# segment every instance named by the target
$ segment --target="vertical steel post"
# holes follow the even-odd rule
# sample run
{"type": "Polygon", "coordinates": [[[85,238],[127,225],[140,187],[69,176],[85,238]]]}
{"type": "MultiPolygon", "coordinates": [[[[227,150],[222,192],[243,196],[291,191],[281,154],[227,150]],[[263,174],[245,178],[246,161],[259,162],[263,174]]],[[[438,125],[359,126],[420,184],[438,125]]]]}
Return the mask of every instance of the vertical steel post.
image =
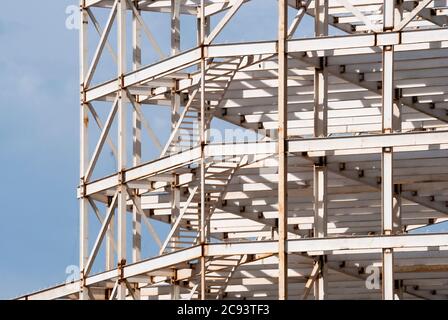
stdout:
{"type": "MultiPolygon", "coordinates": [[[[314,83],[314,90],[315,94],[314,103],[314,137],[327,137],[327,132],[328,112],[327,107],[328,95],[327,97],[328,89],[328,72],[326,66],[326,58],[322,57],[320,60],[320,67],[315,68],[314,83]]],[[[315,38],[328,36],[328,0],[315,0],[315,38]]]]}
{"type": "MultiPolygon", "coordinates": [[[[142,219],[141,212],[136,206],[141,206],[141,197],[137,189],[134,190],[135,204],[133,207],[132,218],[132,262],[137,262],[141,260],[141,254],[142,236],[141,223],[142,219]]],[[[141,164],[142,152],[142,120],[140,116],[142,112],[141,107],[141,103],[136,99],[132,115],[133,129],[133,159],[132,163],[134,167],[141,164]]],[[[141,31],[141,26],[135,13],[132,14],[132,36],[133,58],[133,71],[137,70],[141,68],[142,62],[141,31]]],[[[139,15],[141,15],[141,11],[138,7],[138,1],[134,0],[133,4],[136,8],[139,15]]],[[[140,297],[140,290],[136,289],[134,293],[135,296],[138,300],[140,297]]]]}
{"type": "MultiPolygon", "coordinates": [[[[80,38],[80,118],[80,182],[84,193],[85,191],[85,174],[88,166],[89,160],[88,132],[89,126],[88,105],[85,101],[85,79],[87,75],[89,66],[88,55],[88,13],[85,7],[85,0],[80,0],[80,30],[79,34],[80,38]]],[[[81,285],[79,297],[81,300],[88,299],[88,288],[84,286],[84,270],[88,259],[89,253],[88,243],[89,239],[88,230],[88,200],[86,196],[82,195],[80,202],[80,255],[81,285]]]]}
{"type": "MultiPolygon", "coordinates": [[[[133,109],[133,166],[137,166],[141,164],[142,148],[142,125],[140,116],[141,110],[141,104],[136,100],[135,105],[137,110],[133,109]]],[[[137,17],[134,13],[133,15],[132,25],[133,65],[133,70],[138,70],[141,66],[141,59],[142,55],[141,48],[141,27],[137,17]]],[[[139,210],[134,207],[133,210],[133,254],[132,252],[133,262],[141,261],[141,220],[142,218],[139,210]]],[[[135,194],[136,200],[136,205],[141,205],[141,197],[137,194],[135,194]]],[[[138,10],[138,1],[134,1],[134,5],[138,10]]],[[[138,11],[139,15],[141,12],[139,9],[138,11]]]]}
{"type": "Polygon", "coordinates": [[[393,206],[393,228],[392,233],[394,234],[398,234],[402,233],[402,217],[401,213],[402,209],[401,210],[402,200],[402,195],[401,197],[402,188],[401,184],[396,184],[394,185],[393,206]]]}
{"type": "MultiPolygon", "coordinates": [[[[393,132],[394,104],[394,50],[393,46],[383,46],[383,71],[382,94],[382,128],[383,134],[389,134],[393,132]]],[[[393,181],[393,152],[392,148],[387,147],[382,150],[382,222],[382,235],[388,235],[392,234],[393,226],[394,188],[393,181]]],[[[393,254],[393,248],[385,248],[382,253],[383,261],[382,290],[383,300],[394,300],[393,254]]],[[[383,9],[384,15],[384,31],[386,32],[394,30],[395,1],[385,0],[383,9]]]]}
{"type": "Polygon", "coordinates": [[[175,55],[179,53],[180,51],[180,0],[171,0],[171,55],[175,55]]]}
{"type": "MultiPolygon", "coordinates": [[[[171,206],[171,223],[172,228],[178,218],[180,213],[180,197],[179,178],[178,180],[179,175],[173,174],[174,180],[171,187],[171,200],[170,198],[171,206]]],[[[180,296],[179,294],[180,290],[179,285],[176,280],[174,277],[171,286],[171,300],[178,300],[180,296]]],[[[176,231],[171,238],[175,241],[179,241],[179,231],[176,231]]],[[[174,275],[177,276],[177,270],[173,270],[174,275]]],[[[172,248],[172,252],[176,250],[175,248],[172,248]]]]}
{"type": "MultiPolygon", "coordinates": [[[[180,7],[181,3],[180,0],[171,0],[171,56],[177,55],[180,51],[180,7]]],[[[179,114],[181,105],[181,97],[177,90],[178,90],[178,81],[174,79],[173,87],[171,93],[171,129],[174,130],[176,125],[180,118],[179,114]]],[[[180,213],[180,190],[178,186],[178,175],[174,175],[174,182],[171,189],[171,221],[173,225],[180,213]]],[[[172,281],[171,296],[171,300],[178,300],[180,295],[179,292],[180,288],[176,281],[172,281]]],[[[178,238],[179,232],[177,230],[173,237],[175,242],[178,238]]]]}
{"type": "MultiPolygon", "coordinates": [[[[171,56],[177,55],[180,51],[180,0],[171,0],[171,56]]],[[[179,119],[179,111],[181,103],[181,99],[180,95],[177,90],[178,88],[177,82],[175,79],[174,82],[171,94],[171,119],[172,131],[176,124],[179,119]]]]}
{"type": "MultiPolygon", "coordinates": [[[[326,65],[326,56],[320,59],[320,65],[314,71],[314,137],[324,138],[328,136],[328,73],[326,65]]],[[[326,158],[322,157],[314,166],[314,185],[313,189],[314,203],[314,237],[322,238],[327,236],[327,173],[326,158]]],[[[328,0],[315,0],[315,37],[328,36],[328,0]]],[[[325,299],[327,280],[327,275],[326,256],[321,256],[317,262],[319,265],[319,273],[314,283],[314,293],[315,299],[321,300],[325,299]]]]}
{"type": "MultiPolygon", "coordinates": [[[[118,26],[117,24],[118,38],[118,82],[119,90],[118,113],[118,171],[120,183],[119,187],[118,204],[118,211],[117,236],[118,246],[117,251],[119,268],[122,268],[126,263],[127,254],[126,253],[126,206],[127,194],[125,185],[123,180],[123,173],[126,168],[127,161],[126,158],[126,139],[127,97],[123,82],[123,77],[126,71],[126,4],[126,0],[118,0],[117,12],[118,26]]],[[[123,301],[126,297],[126,283],[120,280],[117,293],[117,298],[123,301]]]]}
{"type": "MultiPolygon", "coordinates": [[[[327,170],[325,158],[321,158],[319,162],[314,164],[314,184],[313,188],[314,198],[314,237],[323,238],[327,236],[327,170]]],[[[314,283],[314,294],[316,300],[324,300],[326,296],[327,282],[327,276],[326,255],[318,257],[319,268],[319,272],[314,283]]]]}
{"type": "MultiPolygon", "coordinates": [[[[116,267],[115,260],[115,251],[114,253],[115,247],[115,241],[114,232],[115,232],[114,228],[115,222],[114,224],[114,219],[111,219],[111,220],[108,227],[108,231],[106,237],[106,270],[111,270],[115,268],[116,267]]],[[[107,208],[109,209],[111,202],[112,198],[110,196],[108,199],[108,204],[107,208]]]]}
{"type": "MultiPolygon", "coordinates": [[[[393,206],[393,234],[402,233],[401,209],[402,201],[401,197],[402,185],[394,185],[393,206]]],[[[401,89],[394,89],[393,114],[393,119],[392,123],[393,127],[393,132],[398,133],[402,132],[402,101],[401,103],[402,94],[401,89]]],[[[403,0],[397,0],[394,12],[394,25],[396,20],[398,22],[403,19],[403,0]]]]}
{"type": "Polygon", "coordinates": [[[286,147],[288,134],[287,131],[287,121],[288,117],[287,106],[287,81],[288,77],[287,44],[287,33],[288,9],[286,0],[279,0],[278,50],[278,162],[278,176],[278,235],[278,257],[279,261],[278,296],[279,300],[286,300],[288,297],[288,266],[287,243],[287,221],[288,217],[287,194],[287,168],[288,164],[287,159],[287,151],[286,147]]]}
{"type": "MultiPolygon", "coordinates": [[[[201,0],[200,13],[200,45],[202,50],[200,66],[201,76],[201,90],[200,113],[200,125],[199,125],[201,149],[200,172],[200,187],[201,191],[200,198],[200,242],[203,247],[206,242],[207,237],[206,230],[206,216],[205,173],[205,142],[206,144],[205,121],[206,116],[205,112],[206,108],[205,93],[205,74],[206,70],[205,43],[205,1],[201,0]]],[[[201,271],[200,280],[200,296],[201,300],[206,300],[206,279],[205,275],[206,271],[206,260],[203,251],[200,261],[200,267],[201,271]]]]}
{"type": "MultiPolygon", "coordinates": [[[[177,55],[180,51],[180,0],[171,0],[171,56],[177,55]]],[[[180,117],[181,97],[178,91],[178,82],[175,78],[173,81],[173,86],[171,92],[171,130],[173,132],[180,117]]],[[[178,175],[174,174],[173,176],[175,181],[172,185],[171,192],[171,222],[174,224],[180,212],[180,190],[178,186],[178,175]]],[[[173,237],[175,242],[178,237],[179,232],[177,230],[173,237]]],[[[173,284],[173,290],[175,290],[175,284],[173,284]]],[[[175,248],[172,249],[174,252],[175,248]]]]}

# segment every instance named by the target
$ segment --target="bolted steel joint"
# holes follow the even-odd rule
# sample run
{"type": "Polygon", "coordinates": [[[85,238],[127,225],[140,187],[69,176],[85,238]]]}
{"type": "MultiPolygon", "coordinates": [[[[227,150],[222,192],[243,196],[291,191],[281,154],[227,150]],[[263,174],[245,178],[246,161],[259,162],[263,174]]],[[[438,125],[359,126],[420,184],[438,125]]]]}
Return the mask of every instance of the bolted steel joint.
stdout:
{"type": "Polygon", "coordinates": [[[119,87],[120,91],[121,90],[125,89],[124,76],[124,74],[121,74],[118,79],[119,87]]]}
{"type": "Polygon", "coordinates": [[[124,281],[125,280],[124,275],[124,268],[126,265],[126,259],[122,259],[117,265],[118,276],[119,278],[118,282],[120,283],[124,281]]]}
{"type": "Polygon", "coordinates": [[[126,179],[125,176],[125,172],[124,170],[120,170],[122,171],[118,172],[118,184],[121,185],[125,184],[126,179]]]}
{"type": "Polygon", "coordinates": [[[85,198],[87,195],[87,191],[86,193],[87,186],[84,180],[85,179],[81,179],[81,182],[79,188],[79,195],[81,198],[85,198]]]}
{"type": "Polygon", "coordinates": [[[80,279],[81,285],[82,287],[86,287],[86,281],[87,277],[85,273],[85,270],[83,270],[85,269],[81,270],[80,275],[80,279]]]}

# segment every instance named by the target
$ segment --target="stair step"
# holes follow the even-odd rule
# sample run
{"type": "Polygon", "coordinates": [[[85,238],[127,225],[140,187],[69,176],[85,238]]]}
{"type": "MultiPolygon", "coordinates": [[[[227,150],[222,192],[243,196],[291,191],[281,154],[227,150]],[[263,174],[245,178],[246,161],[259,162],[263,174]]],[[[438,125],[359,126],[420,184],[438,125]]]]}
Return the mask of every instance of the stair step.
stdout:
{"type": "Polygon", "coordinates": [[[228,278],[226,277],[220,276],[216,276],[206,275],[206,277],[212,279],[216,279],[213,281],[220,280],[225,280],[228,278]]]}
{"type": "Polygon", "coordinates": [[[211,176],[206,177],[208,176],[205,177],[206,180],[218,181],[225,182],[223,183],[227,182],[227,180],[219,177],[211,176]]]}
{"type": "Polygon", "coordinates": [[[218,181],[227,182],[228,179],[230,175],[230,173],[225,174],[213,172],[209,172],[209,170],[207,170],[205,179],[212,181],[218,181]]]}
{"type": "Polygon", "coordinates": [[[238,163],[230,163],[230,162],[226,165],[221,164],[219,165],[213,164],[212,168],[221,169],[227,169],[227,170],[236,168],[238,165],[238,163]]]}
{"type": "Polygon", "coordinates": [[[218,70],[229,71],[229,72],[231,71],[235,71],[236,69],[235,67],[238,65],[232,65],[228,66],[224,65],[220,65],[220,66],[213,67],[212,69],[214,70],[218,70]]]}
{"type": "Polygon", "coordinates": [[[211,264],[208,265],[210,266],[218,267],[229,268],[233,267],[237,264],[228,264],[223,261],[224,262],[218,263],[214,262],[211,264]]]}
{"type": "Polygon", "coordinates": [[[232,76],[220,74],[209,74],[207,78],[208,81],[221,81],[226,82],[232,79],[234,77],[232,76]]]}
{"type": "Polygon", "coordinates": [[[212,172],[215,170],[207,170],[206,175],[206,179],[213,179],[218,180],[227,181],[230,175],[232,175],[233,172],[212,172]]]}
{"type": "Polygon", "coordinates": [[[229,76],[233,75],[233,74],[232,70],[219,68],[215,68],[211,70],[209,70],[206,74],[206,75],[213,76],[218,76],[225,75],[229,76]]]}
{"type": "Polygon", "coordinates": [[[223,264],[228,265],[226,266],[233,265],[235,263],[237,263],[241,260],[237,259],[228,259],[223,258],[219,259],[216,259],[211,261],[212,263],[217,264],[223,264]]]}
{"type": "Polygon", "coordinates": [[[215,193],[220,193],[224,191],[225,191],[226,185],[220,185],[214,184],[214,185],[207,183],[206,182],[206,187],[205,191],[212,194],[215,193]]]}
{"type": "Polygon", "coordinates": [[[230,68],[235,69],[235,67],[239,66],[240,63],[238,62],[239,63],[227,62],[218,62],[218,63],[211,66],[210,69],[215,69],[213,68],[227,66],[230,68]]]}
{"type": "Polygon", "coordinates": [[[215,292],[220,290],[221,289],[221,285],[219,285],[215,283],[212,284],[208,286],[210,291],[213,291],[211,290],[215,291],[215,292]]]}
{"type": "Polygon", "coordinates": [[[208,168],[209,168],[211,173],[222,174],[230,173],[231,171],[235,169],[235,165],[236,166],[239,164],[235,164],[232,166],[230,165],[225,167],[221,166],[216,166],[216,165],[212,163],[208,168]]]}
{"type": "Polygon", "coordinates": [[[211,68],[207,70],[206,75],[224,75],[230,73],[230,70],[228,70],[220,68],[216,67],[218,68],[211,68]]]}

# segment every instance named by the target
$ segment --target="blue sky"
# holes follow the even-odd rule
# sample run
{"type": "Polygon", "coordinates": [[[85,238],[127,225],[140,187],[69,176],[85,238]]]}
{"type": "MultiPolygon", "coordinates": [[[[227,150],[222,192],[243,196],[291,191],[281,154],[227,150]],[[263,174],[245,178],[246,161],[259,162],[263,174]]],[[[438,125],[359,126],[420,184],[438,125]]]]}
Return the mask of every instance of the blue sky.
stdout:
{"type": "MultiPolygon", "coordinates": [[[[65,28],[67,6],[77,3],[73,0],[41,1],[26,0],[19,9],[15,1],[4,1],[0,15],[0,86],[1,115],[0,120],[0,162],[2,166],[0,196],[1,209],[0,240],[1,264],[0,298],[8,298],[63,282],[66,277],[66,266],[78,263],[78,206],[75,190],[78,183],[79,136],[78,123],[78,32],[65,28]]],[[[256,1],[268,10],[253,10],[253,4],[243,9],[226,29],[223,37],[234,41],[274,39],[276,34],[276,1],[256,1]]],[[[154,18],[152,27],[165,31],[166,21],[154,18]]],[[[163,48],[167,48],[170,42],[155,30],[163,48]]],[[[163,128],[162,122],[156,117],[151,124],[157,129],[163,128]]],[[[312,29],[305,27],[303,35],[311,34],[312,29]]]]}
{"type": "Polygon", "coordinates": [[[77,203],[74,189],[78,180],[78,93],[77,32],[65,30],[65,8],[71,1],[59,0],[55,1],[27,1],[18,8],[15,2],[5,1],[0,12],[0,41],[1,45],[0,64],[1,101],[0,134],[0,159],[3,169],[0,197],[2,222],[0,226],[1,277],[0,298],[9,298],[22,293],[64,281],[66,266],[77,262],[77,203]]]}

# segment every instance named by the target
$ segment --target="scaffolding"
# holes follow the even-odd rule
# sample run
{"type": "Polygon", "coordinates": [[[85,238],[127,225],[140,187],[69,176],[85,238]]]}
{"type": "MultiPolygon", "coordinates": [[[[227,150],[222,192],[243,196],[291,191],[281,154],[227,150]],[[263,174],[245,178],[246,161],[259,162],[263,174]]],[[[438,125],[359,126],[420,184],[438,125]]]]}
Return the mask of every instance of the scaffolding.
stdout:
{"type": "Polygon", "coordinates": [[[278,38],[259,42],[217,43],[220,35],[242,7],[261,2],[256,0],[82,0],[80,7],[81,145],[79,198],[80,206],[80,279],[21,297],[27,299],[440,299],[448,298],[448,233],[422,233],[417,230],[448,220],[448,0],[272,0],[278,8],[278,38]],[[216,118],[257,134],[255,139],[244,141],[212,141],[210,134],[216,118]],[[156,13],[170,16],[171,50],[164,53],[147,21],[147,15],[156,13]],[[172,132],[162,144],[146,118],[157,107],[171,110],[166,126],[172,132]],[[196,45],[188,50],[181,50],[181,17],[195,18],[196,45]],[[116,74],[107,81],[95,82],[95,73],[108,50],[116,66],[116,74]],[[105,176],[98,173],[102,155],[108,147],[116,160],[116,172],[105,176]],[[314,22],[314,38],[296,36],[306,17],[314,22]],[[158,56],[158,62],[147,65],[143,62],[147,49],[158,56]],[[157,151],[158,156],[147,162],[143,156],[145,147],[157,151]],[[89,54],[91,32],[98,33],[99,41],[89,54]],[[141,245],[156,248],[157,254],[148,257],[141,245]],[[103,27],[96,15],[100,13],[109,15],[103,27]],[[167,226],[167,232],[161,232],[161,222],[167,226]]]}

